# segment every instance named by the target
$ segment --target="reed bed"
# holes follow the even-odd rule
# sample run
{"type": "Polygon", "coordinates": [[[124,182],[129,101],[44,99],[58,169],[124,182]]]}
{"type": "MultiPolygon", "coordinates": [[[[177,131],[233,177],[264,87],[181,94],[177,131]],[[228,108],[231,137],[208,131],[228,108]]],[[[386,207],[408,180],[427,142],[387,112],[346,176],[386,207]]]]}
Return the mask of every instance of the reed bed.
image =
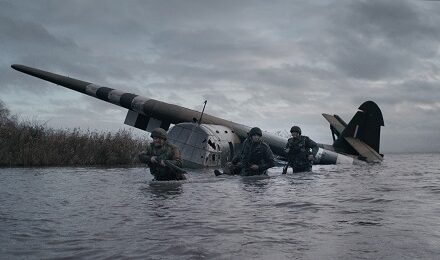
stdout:
{"type": "Polygon", "coordinates": [[[147,142],[139,137],[135,137],[131,131],[125,130],[120,130],[116,133],[82,130],[78,128],[72,129],[55,129],[47,127],[43,124],[37,122],[23,121],[18,120],[16,116],[11,115],[9,110],[5,107],[4,103],[0,101],[0,167],[6,167],[19,166],[23,167],[46,166],[106,166],[125,165],[129,166],[139,164],[138,158],[137,154],[143,150],[146,146],[147,142]]]}

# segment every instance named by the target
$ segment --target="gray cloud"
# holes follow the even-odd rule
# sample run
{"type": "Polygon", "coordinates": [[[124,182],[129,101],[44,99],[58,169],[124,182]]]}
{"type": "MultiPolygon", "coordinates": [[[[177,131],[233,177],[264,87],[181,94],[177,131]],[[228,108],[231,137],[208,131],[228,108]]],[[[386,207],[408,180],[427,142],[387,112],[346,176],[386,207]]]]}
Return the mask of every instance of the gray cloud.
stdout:
{"type": "Polygon", "coordinates": [[[428,6],[412,1],[355,1],[343,9],[342,15],[336,16],[332,25],[330,38],[333,38],[335,50],[332,60],[334,64],[350,77],[377,80],[403,76],[412,69],[421,65],[422,59],[438,55],[438,42],[440,35],[440,30],[437,25],[440,21],[434,10],[439,11],[439,7],[429,5],[435,8],[427,13],[428,6]]]}
{"type": "Polygon", "coordinates": [[[19,73],[9,68],[12,63],[20,63],[194,109],[201,110],[203,100],[208,99],[207,113],[274,131],[288,129],[293,124],[301,124],[308,135],[321,142],[332,142],[327,123],[321,116],[321,112],[336,113],[348,121],[361,103],[367,100],[376,101],[382,109],[386,123],[382,138],[385,151],[435,151],[440,151],[440,135],[432,129],[440,129],[438,117],[440,92],[439,85],[440,66],[438,44],[440,36],[440,4],[427,1],[323,1],[304,2],[278,1],[271,3],[264,1],[80,1],[47,1],[30,2],[14,1],[0,1],[0,96],[13,112],[47,121],[51,126],[114,129],[122,125],[125,110],[19,73]]]}

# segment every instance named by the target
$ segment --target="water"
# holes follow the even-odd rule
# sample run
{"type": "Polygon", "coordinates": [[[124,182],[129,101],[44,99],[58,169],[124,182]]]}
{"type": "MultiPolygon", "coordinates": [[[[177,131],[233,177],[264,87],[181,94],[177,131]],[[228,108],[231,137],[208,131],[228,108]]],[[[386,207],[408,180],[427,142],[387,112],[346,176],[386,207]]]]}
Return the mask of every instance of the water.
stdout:
{"type": "Polygon", "coordinates": [[[144,168],[56,168],[0,169],[0,259],[98,258],[189,259],[440,259],[440,154],[417,154],[411,155],[388,155],[382,165],[346,166],[313,166],[313,173],[281,175],[282,168],[271,169],[268,177],[214,176],[211,170],[189,172],[187,182],[152,182],[150,174],[144,168]]]}

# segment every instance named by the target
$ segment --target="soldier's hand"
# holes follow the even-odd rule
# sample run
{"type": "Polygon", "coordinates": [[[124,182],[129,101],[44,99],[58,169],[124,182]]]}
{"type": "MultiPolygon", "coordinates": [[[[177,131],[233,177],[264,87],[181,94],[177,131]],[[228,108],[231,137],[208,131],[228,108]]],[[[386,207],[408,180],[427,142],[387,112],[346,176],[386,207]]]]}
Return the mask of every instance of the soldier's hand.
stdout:
{"type": "Polygon", "coordinates": [[[167,165],[165,163],[164,160],[161,160],[160,163],[160,165],[165,166],[167,165]]]}
{"type": "Polygon", "coordinates": [[[254,164],[250,166],[250,169],[255,171],[259,169],[259,166],[255,164],[254,164]]]}
{"type": "Polygon", "coordinates": [[[150,160],[152,163],[158,163],[157,158],[156,156],[152,156],[150,160]]]}
{"type": "Polygon", "coordinates": [[[309,156],[308,154],[308,159],[309,161],[313,161],[314,160],[314,156],[310,154],[309,156]]]}
{"type": "Polygon", "coordinates": [[[290,149],[288,148],[286,148],[284,149],[285,153],[289,153],[290,149]]]}

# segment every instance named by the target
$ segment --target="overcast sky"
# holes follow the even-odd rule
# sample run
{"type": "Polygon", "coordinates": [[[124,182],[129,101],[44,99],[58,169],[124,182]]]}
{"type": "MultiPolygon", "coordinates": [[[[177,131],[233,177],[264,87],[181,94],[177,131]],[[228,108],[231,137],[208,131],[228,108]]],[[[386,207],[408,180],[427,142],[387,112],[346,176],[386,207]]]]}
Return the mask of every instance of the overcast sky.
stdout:
{"type": "Polygon", "coordinates": [[[257,126],[272,132],[288,130],[294,124],[301,125],[304,134],[321,143],[332,143],[329,125],[320,113],[338,114],[348,122],[362,102],[369,100],[376,102],[382,110],[385,122],[381,139],[381,152],[440,152],[440,1],[430,1],[238,1],[129,1],[6,1],[0,0],[0,98],[14,114],[19,114],[22,119],[37,120],[56,128],[71,128],[75,127],[113,131],[124,127],[125,109],[20,73],[10,68],[11,64],[18,63],[194,109],[201,110],[204,99],[208,100],[206,113],[251,126],[257,126]]]}

